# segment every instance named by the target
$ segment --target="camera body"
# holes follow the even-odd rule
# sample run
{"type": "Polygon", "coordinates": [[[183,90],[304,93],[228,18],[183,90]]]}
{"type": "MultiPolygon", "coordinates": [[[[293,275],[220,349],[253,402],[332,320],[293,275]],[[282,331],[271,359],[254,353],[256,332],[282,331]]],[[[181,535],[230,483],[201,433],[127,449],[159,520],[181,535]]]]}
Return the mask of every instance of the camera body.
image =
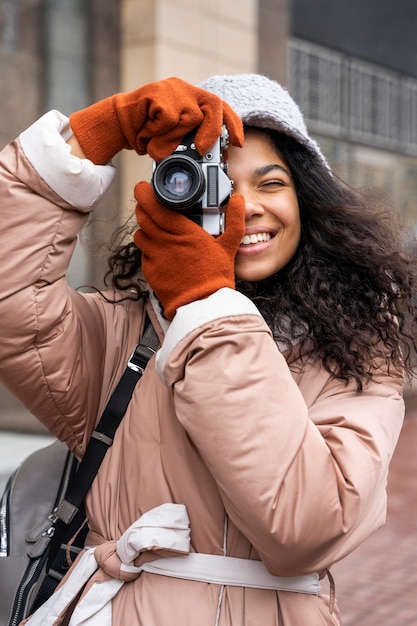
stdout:
{"type": "Polygon", "coordinates": [[[159,162],[154,161],[153,166],[152,184],[155,195],[160,203],[183,214],[201,226],[210,234],[216,236],[224,232],[225,220],[224,206],[230,198],[232,191],[232,182],[227,175],[227,162],[225,158],[225,151],[228,145],[228,137],[227,128],[223,126],[222,133],[209,151],[202,156],[196,151],[194,142],[195,130],[185,136],[182,142],[171,155],[159,162]]]}

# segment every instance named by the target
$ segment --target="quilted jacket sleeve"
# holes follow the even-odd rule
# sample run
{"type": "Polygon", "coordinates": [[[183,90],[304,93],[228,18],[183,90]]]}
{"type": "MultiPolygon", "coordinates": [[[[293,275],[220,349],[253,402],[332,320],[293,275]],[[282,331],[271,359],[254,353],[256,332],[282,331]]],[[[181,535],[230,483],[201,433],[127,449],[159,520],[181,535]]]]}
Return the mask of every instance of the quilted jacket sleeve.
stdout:
{"type": "Polygon", "coordinates": [[[361,393],[311,366],[304,374],[315,389],[313,402],[308,406],[261,316],[244,296],[230,290],[222,290],[204,301],[194,303],[178,309],[157,359],[160,376],[173,388],[177,416],[201,453],[220,489],[227,512],[235,524],[250,541],[271,573],[284,576],[320,571],[346,555],[384,522],[386,503],[385,489],[389,462],[396,444],[403,418],[402,381],[401,372],[383,372],[361,393]]]}
{"type": "Polygon", "coordinates": [[[68,287],[65,276],[78,233],[111,182],[114,170],[112,166],[99,167],[71,155],[66,139],[71,133],[67,119],[56,112],[49,112],[0,153],[0,204],[1,220],[0,271],[0,380],[58,437],[66,440],[69,446],[80,453],[86,433],[86,416],[95,417],[99,400],[105,345],[105,316],[100,300],[83,296],[68,287]]]}

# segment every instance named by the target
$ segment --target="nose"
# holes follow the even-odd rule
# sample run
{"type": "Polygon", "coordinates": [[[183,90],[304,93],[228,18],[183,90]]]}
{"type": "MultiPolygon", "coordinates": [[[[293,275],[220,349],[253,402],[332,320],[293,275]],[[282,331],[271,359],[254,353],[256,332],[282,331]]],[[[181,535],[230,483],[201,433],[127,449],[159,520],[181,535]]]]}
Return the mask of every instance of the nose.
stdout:
{"type": "Polygon", "coordinates": [[[250,220],[253,217],[257,216],[264,215],[265,211],[256,194],[246,191],[242,193],[245,200],[245,217],[246,221],[250,220]]]}

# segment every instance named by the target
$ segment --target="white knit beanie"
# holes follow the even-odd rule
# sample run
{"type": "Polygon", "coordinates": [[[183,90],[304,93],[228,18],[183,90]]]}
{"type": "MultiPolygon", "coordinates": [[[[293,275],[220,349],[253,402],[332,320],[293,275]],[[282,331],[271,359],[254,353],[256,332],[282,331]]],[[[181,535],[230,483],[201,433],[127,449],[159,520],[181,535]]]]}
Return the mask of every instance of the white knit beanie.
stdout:
{"type": "Polygon", "coordinates": [[[256,74],[234,74],[230,75],[215,75],[199,84],[200,87],[217,95],[227,102],[239,116],[244,124],[279,131],[291,136],[302,144],[312,153],[320,158],[329,170],[329,166],[316,141],[309,136],[301,111],[286,89],[276,82],[262,75],[256,74]]]}

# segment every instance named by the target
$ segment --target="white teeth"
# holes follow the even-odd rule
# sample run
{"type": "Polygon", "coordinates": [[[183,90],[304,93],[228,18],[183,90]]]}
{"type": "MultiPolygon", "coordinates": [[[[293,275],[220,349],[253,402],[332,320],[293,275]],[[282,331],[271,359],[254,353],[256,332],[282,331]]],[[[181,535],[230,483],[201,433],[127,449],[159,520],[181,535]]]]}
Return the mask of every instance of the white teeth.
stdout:
{"type": "Polygon", "coordinates": [[[272,237],[271,233],[256,233],[258,234],[245,235],[242,239],[240,243],[240,245],[246,245],[255,244],[259,242],[265,242],[271,239],[272,237]]]}

